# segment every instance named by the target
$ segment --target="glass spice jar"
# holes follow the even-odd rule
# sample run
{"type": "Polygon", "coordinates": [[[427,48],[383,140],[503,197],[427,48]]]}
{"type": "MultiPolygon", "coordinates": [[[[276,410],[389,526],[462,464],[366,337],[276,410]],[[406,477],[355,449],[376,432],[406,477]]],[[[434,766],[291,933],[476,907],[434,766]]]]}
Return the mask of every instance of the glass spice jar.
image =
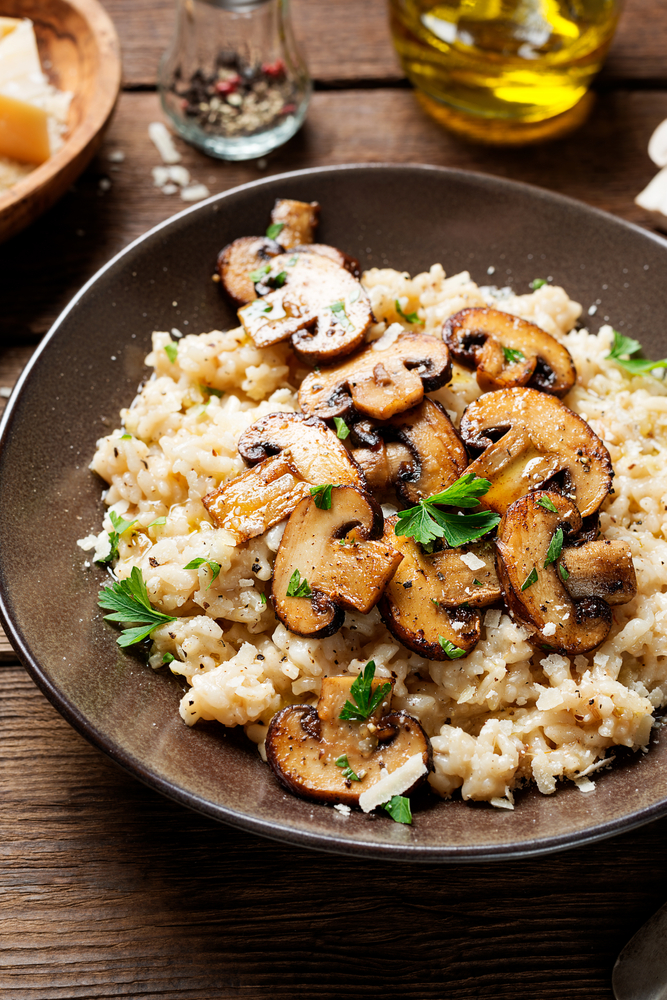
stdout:
{"type": "Polygon", "coordinates": [[[187,141],[213,156],[229,160],[245,160],[262,156],[286,142],[300,127],[304,119],[312,88],[306,65],[294,41],[288,0],[177,0],[176,29],[172,45],[161,61],[158,83],[163,108],[179,134],[187,141]]]}

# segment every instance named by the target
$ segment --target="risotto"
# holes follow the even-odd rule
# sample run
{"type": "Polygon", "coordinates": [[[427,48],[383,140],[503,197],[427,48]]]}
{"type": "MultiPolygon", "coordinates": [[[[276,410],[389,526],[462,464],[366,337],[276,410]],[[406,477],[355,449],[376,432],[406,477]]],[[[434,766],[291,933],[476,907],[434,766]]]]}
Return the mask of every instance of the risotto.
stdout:
{"type": "MultiPolygon", "coordinates": [[[[577,383],[563,401],[586,420],[608,449],[615,469],[614,489],[601,508],[601,537],[625,542],[631,549],[637,576],[637,596],[629,603],[614,608],[610,635],[592,654],[571,656],[541,652],[528,642],[528,633],[497,607],[484,611],[480,643],[464,658],[436,663],[406,649],[385,627],[376,608],[368,614],[347,613],[342,629],[327,639],[307,639],[291,633],[278,621],[267,599],[284,523],[241,545],[229,531],[215,526],[201,502],[206,493],[246,469],[236,447],[241,434],[262,415],[298,411],[297,389],[307,372],[286,343],[258,349],[240,329],[177,337],[156,331],[147,363],[155,372],[121,416],[123,426],[100,440],[91,467],[109,485],[103,497],[109,508],[102,531],[79,542],[102,560],[109,550],[110,511],[137,523],[119,539],[115,576],[124,580],[136,566],[142,571],[152,605],[177,619],[154,630],[149,666],[168,669],[188,682],[179,710],[187,726],[201,719],[244,728],[263,754],[267,723],[285,705],[317,702],[323,676],[356,675],[373,659],[377,677],[395,679],[393,706],[416,716],[432,741],[434,769],[428,778],[434,791],[445,798],[459,789],[462,797],[512,809],[514,787],[532,780],[543,794],[554,793],[559,778],[573,780],[586,792],[595,787],[587,776],[613,759],[613,747],[646,748],[655,710],[667,702],[667,594],[664,590],[667,549],[667,387],[652,375],[632,376],[607,359],[614,334],[608,325],[596,335],[575,327],[582,310],[561,288],[546,284],[526,296],[475,284],[466,271],[448,278],[438,264],[414,277],[389,269],[368,270],[362,278],[376,320],[369,337],[378,339],[389,326],[416,312],[425,332],[439,338],[444,320],[464,308],[489,305],[533,322],[568,348],[577,369],[577,383]],[[194,560],[212,561],[222,569],[214,579],[206,561],[196,569],[184,568],[194,560]]],[[[474,374],[455,365],[451,383],[429,395],[444,407],[457,428],[465,407],[481,393],[474,374]]]]}

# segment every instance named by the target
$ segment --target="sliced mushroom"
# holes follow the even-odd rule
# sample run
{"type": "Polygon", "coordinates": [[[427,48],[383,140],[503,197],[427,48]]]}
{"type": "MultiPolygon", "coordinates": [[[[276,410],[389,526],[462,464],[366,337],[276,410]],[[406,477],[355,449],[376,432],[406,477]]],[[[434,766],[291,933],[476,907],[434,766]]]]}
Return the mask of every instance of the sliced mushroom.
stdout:
{"type": "Polygon", "coordinates": [[[448,348],[441,340],[423,333],[405,332],[382,350],[371,344],[350,360],[327,371],[310,373],[302,382],[299,392],[299,402],[303,411],[327,419],[348,416],[356,411],[378,420],[386,420],[411,408],[421,402],[425,392],[431,392],[446,384],[451,379],[451,366],[448,348]]]}
{"type": "MultiPolygon", "coordinates": [[[[364,471],[366,462],[376,487],[384,488],[396,483],[399,498],[408,506],[417,504],[419,500],[444,490],[459,478],[467,466],[468,458],[465,447],[443,408],[435,401],[425,398],[418,406],[380,425],[363,425],[363,441],[373,447],[353,451],[353,455],[364,471]],[[398,439],[400,451],[385,442],[392,438],[398,439]],[[382,472],[387,474],[382,482],[382,472]]],[[[353,437],[359,439],[359,424],[353,428],[353,437]]]]}
{"type": "Polygon", "coordinates": [[[282,225],[282,228],[276,237],[277,242],[285,249],[291,249],[304,244],[312,244],[314,239],[314,233],[318,223],[320,211],[320,206],[317,202],[307,203],[290,199],[277,199],[271,213],[271,225],[282,225]]]}
{"type": "MultiPolygon", "coordinates": [[[[442,553],[426,555],[413,539],[405,536],[395,536],[393,542],[404,557],[386,588],[379,605],[380,614],[387,627],[398,640],[409,649],[430,660],[445,660],[450,659],[440,639],[469,654],[481,636],[481,621],[479,613],[471,608],[450,606],[446,608],[440,599],[447,594],[451,600],[452,590],[448,580],[439,580],[438,558],[442,553]]],[[[485,587],[489,604],[500,596],[499,588],[494,589],[491,575],[487,572],[485,587]]],[[[474,593],[476,589],[473,585],[468,588],[472,593],[460,593],[460,604],[470,603],[477,598],[477,604],[483,595],[474,593]]],[[[386,530],[393,531],[397,518],[392,516],[386,520],[386,530]]],[[[449,559],[442,560],[445,569],[449,559]]]]}
{"type": "Polygon", "coordinates": [[[358,260],[338,248],[324,244],[311,244],[309,245],[298,246],[293,249],[293,253],[316,253],[329,258],[339,266],[350,272],[355,278],[359,279],[361,275],[361,268],[358,260]]]}
{"type": "Polygon", "coordinates": [[[373,318],[369,302],[358,281],[346,270],[327,257],[315,253],[282,254],[272,260],[270,270],[264,279],[264,287],[273,286],[273,290],[240,309],[238,314],[246,332],[257,346],[264,347],[291,338],[292,347],[303,360],[313,364],[330,363],[352,351],[362,343],[373,318]]]}
{"type": "Polygon", "coordinates": [[[513,315],[488,307],[477,307],[462,310],[447,320],[443,329],[443,337],[456,361],[465,367],[477,370],[477,381],[483,391],[527,385],[562,398],[572,388],[576,379],[576,371],[569,352],[553,337],[534,324],[513,315]]]}
{"type": "MultiPolygon", "coordinates": [[[[417,754],[421,754],[427,771],[403,794],[408,795],[422,783],[432,768],[432,750],[430,742],[418,721],[403,711],[390,711],[391,690],[365,723],[339,719],[345,700],[352,700],[351,687],[356,677],[324,677],[317,709],[304,705],[289,706],[276,714],[269,725],[266,741],[267,760],[279,780],[288,791],[306,798],[357,806],[360,795],[377,783],[385,771],[391,774],[417,754]],[[346,758],[349,769],[361,780],[356,781],[347,776],[341,758],[346,758]]],[[[382,678],[372,681],[373,691],[386,682],[382,678]]]]}
{"type": "Polygon", "coordinates": [[[260,535],[290,514],[304,497],[309,496],[311,486],[342,483],[363,486],[363,477],[343,445],[322,420],[292,413],[275,413],[262,418],[244,432],[239,441],[239,452],[248,463],[256,467],[223,484],[203,498],[203,503],[217,526],[231,531],[241,541],[260,535]]]}
{"type": "Polygon", "coordinates": [[[596,540],[577,547],[564,548],[560,561],[568,576],[565,582],[566,589],[574,599],[589,597],[600,598],[610,605],[614,605],[627,603],[635,597],[637,590],[636,575],[629,546],[624,542],[613,540],[596,540]]]}
{"type": "Polygon", "coordinates": [[[239,307],[256,299],[255,287],[250,275],[262,269],[270,260],[283,252],[277,242],[266,237],[256,237],[250,236],[237,239],[223,248],[218,257],[217,266],[223,287],[234,304],[239,307]]]}
{"type": "Polygon", "coordinates": [[[272,590],[272,601],[278,617],[289,630],[299,635],[322,638],[333,634],[343,625],[345,608],[367,613],[374,607],[402,559],[394,544],[393,531],[385,531],[381,509],[374,499],[354,486],[335,486],[331,492],[331,507],[327,510],[317,508],[313,497],[302,500],[290,516],[275,560],[272,590]],[[296,570],[301,581],[305,580],[312,596],[287,596],[296,570]]]}
{"type": "Polygon", "coordinates": [[[576,504],[582,516],[593,514],[603,502],[610,489],[613,472],[609,453],[602,442],[583,419],[554,397],[529,388],[512,388],[485,394],[468,406],[461,421],[460,430],[465,444],[472,450],[486,449],[466,470],[488,480],[493,484],[481,501],[485,506],[502,514],[521,496],[540,488],[557,474],[562,474],[564,495],[576,504]]]}
{"type": "Polygon", "coordinates": [[[594,566],[601,570],[606,558],[606,566],[603,570],[608,591],[612,580],[621,581],[615,596],[622,601],[631,599],[633,569],[628,547],[620,543],[607,548],[604,554],[599,542],[591,542],[571,550],[563,549],[559,557],[546,564],[550,546],[559,528],[565,533],[577,533],[581,526],[581,517],[575,505],[558,493],[542,491],[519,499],[508,508],[499,525],[497,542],[497,569],[507,605],[514,617],[532,633],[532,638],[544,647],[572,654],[583,653],[593,649],[603,642],[610,630],[612,619],[609,603],[598,596],[602,588],[590,579],[590,569],[594,566]],[[564,584],[569,559],[572,569],[581,573],[579,581],[571,577],[564,584]],[[545,499],[557,508],[555,512],[545,508],[540,501],[545,499]],[[590,564],[585,569],[587,549],[590,564]],[[573,600],[572,590],[579,595],[573,600]],[[586,586],[587,574],[591,587],[586,586]]]}

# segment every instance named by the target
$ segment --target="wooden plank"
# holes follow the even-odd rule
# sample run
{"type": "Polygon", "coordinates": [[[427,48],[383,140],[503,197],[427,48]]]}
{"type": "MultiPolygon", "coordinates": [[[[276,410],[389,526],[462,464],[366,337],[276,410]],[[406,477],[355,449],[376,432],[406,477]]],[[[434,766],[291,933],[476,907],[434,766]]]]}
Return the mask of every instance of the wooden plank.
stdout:
{"type": "MultiPolygon", "coordinates": [[[[633,198],[656,172],[645,151],[652,130],[667,114],[667,93],[658,91],[618,91],[601,95],[589,123],[581,131],[555,143],[518,150],[489,148],[463,143],[445,132],[423,112],[410,91],[380,89],[364,92],[363,102],[356,91],[316,93],[303,131],[269,159],[266,174],[313,166],[357,162],[421,162],[465,168],[525,181],[562,192],[641,224],[650,224],[647,214],[633,204],[633,198]]],[[[161,115],[154,93],[124,93],[100,156],[61,202],[28,230],[0,248],[0,331],[14,343],[44,333],[68,300],[92,273],[131,240],[184,206],[177,196],[166,196],[153,186],[150,169],[160,161],[147,136],[147,124],[161,115]],[[108,152],[119,147],[127,156],[122,164],[109,163],[108,152]],[[36,246],[44,262],[36,282],[34,266],[36,246]],[[111,190],[104,192],[98,184],[103,177],[111,180],[111,190]]],[[[261,176],[256,163],[227,163],[211,159],[178,141],[185,163],[197,181],[203,181],[213,194],[261,176]]]]}
{"type": "Polygon", "coordinates": [[[300,998],[326,1000],[390,995],[411,1000],[465,1000],[502,997],[518,1000],[611,1000],[610,971],[617,951],[667,895],[667,873],[662,862],[667,821],[662,821],[623,837],[553,857],[506,864],[442,867],[367,862],[318,854],[257,839],[187,811],[137,783],[90,746],[59,717],[19,667],[0,670],[0,832],[4,858],[0,871],[0,994],[7,1000],[105,1000],[112,997],[189,998],[300,998]]]}
{"type": "MultiPolygon", "coordinates": [[[[295,29],[314,79],[323,83],[377,81],[397,82],[403,75],[392,45],[387,19],[387,0],[313,0],[293,0],[292,6],[295,29]]],[[[605,79],[667,80],[667,0],[627,0],[604,72],[605,79]]],[[[122,43],[125,86],[153,86],[156,80],[158,63],[163,52],[170,45],[174,22],[174,0],[105,0],[105,5],[115,22],[122,43]]]]}

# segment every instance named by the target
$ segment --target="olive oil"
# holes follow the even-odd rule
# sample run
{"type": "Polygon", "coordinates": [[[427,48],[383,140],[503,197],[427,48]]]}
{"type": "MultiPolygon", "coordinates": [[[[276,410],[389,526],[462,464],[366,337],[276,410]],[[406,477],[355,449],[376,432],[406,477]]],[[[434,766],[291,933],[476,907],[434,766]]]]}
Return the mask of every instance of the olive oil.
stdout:
{"type": "Polygon", "coordinates": [[[421,92],[422,102],[444,124],[487,141],[520,141],[522,130],[529,142],[531,135],[542,136],[561,129],[562,119],[575,125],[582,116],[580,105],[609,48],[619,14],[618,0],[452,0],[435,4],[432,0],[389,0],[393,39],[407,76],[421,92]]]}

